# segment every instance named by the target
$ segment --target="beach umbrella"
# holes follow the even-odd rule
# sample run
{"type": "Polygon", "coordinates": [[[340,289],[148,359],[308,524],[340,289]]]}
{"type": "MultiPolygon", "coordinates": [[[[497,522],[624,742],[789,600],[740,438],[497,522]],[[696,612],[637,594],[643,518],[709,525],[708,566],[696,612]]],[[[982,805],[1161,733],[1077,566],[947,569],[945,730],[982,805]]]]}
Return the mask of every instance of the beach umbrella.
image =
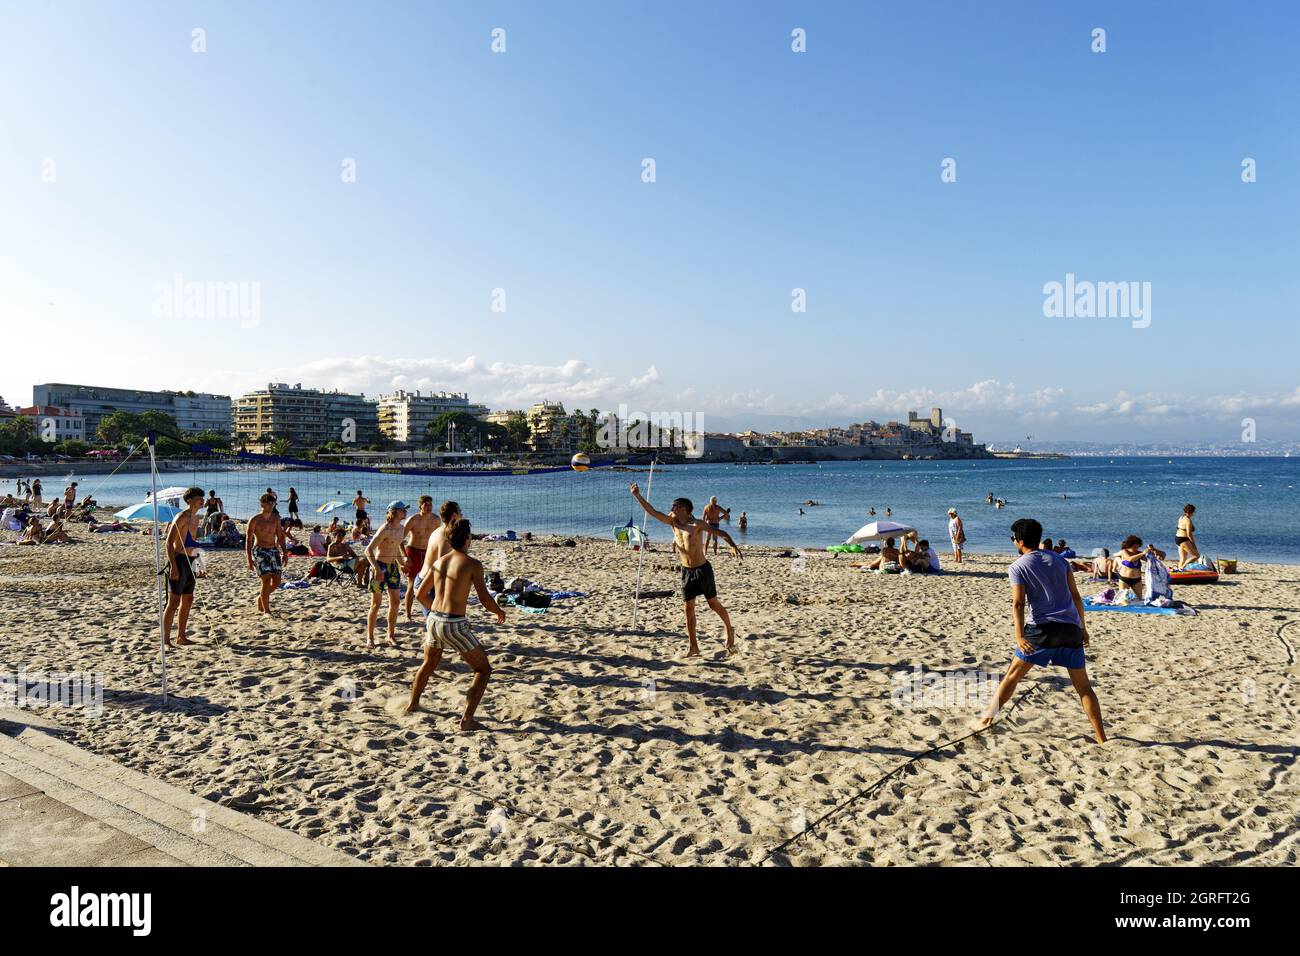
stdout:
{"type": "Polygon", "coordinates": [[[876,521],[866,524],[847,539],[846,544],[860,544],[872,541],[882,540],[892,537],[899,537],[917,530],[910,526],[899,522],[885,520],[887,521],[876,521]]]}
{"type": "Polygon", "coordinates": [[[329,500],[314,510],[319,514],[329,514],[339,509],[347,507],[348,503],[343,501],[335,500],[329,500]]]}
{"type": "Polygon", "coordinates": [[[146,495],[144,500],[149,501],[155,498],[160,501],[172,498],[181,498],[189,487],[173,486],[146,495]]]}
{"type": "MultiPolygon", "coordinates": [[[[126,521],[149,521],[153,519],[154,507],[152,500],[136,504],[116,513],[114,517],[126,521]]],[[[157,515],[160,522],[170,522],[182,509],[159,503],[157,507],[157,515]]]]}

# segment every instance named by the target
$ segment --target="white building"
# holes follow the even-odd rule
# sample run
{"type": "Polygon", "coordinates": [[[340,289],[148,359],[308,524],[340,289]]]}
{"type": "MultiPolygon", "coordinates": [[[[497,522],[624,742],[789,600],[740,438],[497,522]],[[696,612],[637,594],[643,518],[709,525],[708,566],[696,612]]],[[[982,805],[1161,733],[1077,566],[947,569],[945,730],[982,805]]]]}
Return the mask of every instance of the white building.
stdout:
{"type": "Polygon", "coordinates": [[[33,406],[57,406],[84,416],[84,431],[93,438],[102,419],[116,411],[138,413],[157,411],[173,417],[182,433],[193,434],[208,430],[229,434],[231,427],[231,400],[229,396],[187,391],[153,391],[58,383],[46,383],[33,386],[33,406]]]}
{"type": "Polygon", "coordinates": [[[392,441],[404,444],[422,444],[427,442],[427,427],[446,412],[463,413],[485,420],[490,412],[486,406],[469,403],[466,393],[406,391],[399,390],[391,395],[381,395],[378,399],[378,428],[392,441]]]}
{"type": "Polygon", "coordinates": [[[62,407],[45,405],[36,405],[18,409],[18,416],[34,419],[36,436],[51,442],[62,442],[70,440],[85,441],[86,432],[84,416],[78,412],[62,407]]]}

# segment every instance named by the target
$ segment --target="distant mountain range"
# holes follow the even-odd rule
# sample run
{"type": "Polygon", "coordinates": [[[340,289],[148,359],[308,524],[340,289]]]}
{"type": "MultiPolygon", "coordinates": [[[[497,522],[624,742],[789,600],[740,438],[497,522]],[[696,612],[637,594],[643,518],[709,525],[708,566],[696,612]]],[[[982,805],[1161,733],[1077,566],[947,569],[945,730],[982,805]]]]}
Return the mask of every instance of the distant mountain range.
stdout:
{"type": "Polygon", "coordinates": [[[1073,456],[1123,456],[1127,457],[1160,456],[1263,457],[1300,456],[1300,442],[1276,441],[1260,441],[1252,443],[1225,443],[1176,441],[1148,442],[1099,442],[1042,440],[1030,442],[989,442],[989,449],[995,451],[1008,451],[1018,447],[1023,451],[1042,452],[1056,452],[1073,456]]]}

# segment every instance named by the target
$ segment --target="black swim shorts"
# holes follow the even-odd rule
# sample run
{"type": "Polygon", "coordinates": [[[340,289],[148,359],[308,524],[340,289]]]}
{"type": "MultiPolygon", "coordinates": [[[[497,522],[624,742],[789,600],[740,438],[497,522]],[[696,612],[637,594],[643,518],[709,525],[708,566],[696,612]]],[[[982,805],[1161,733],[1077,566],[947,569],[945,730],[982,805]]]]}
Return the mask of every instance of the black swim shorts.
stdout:
{"type": "Polygon", "coordinates": [[[711,564],[707,561],[703,564],[695,568],[682,567],[682,582],[683,600],[688,602],[702,596],[708,600],[717,597],[717,592],[714,574],[711,564]]]}
{"type": "Polygon", "coordinates": [[[196,577],[194,573],[191,559],[186,554],[177,554],[172,559],[178,573],[175,579],[168,577],[168,586],[170,593],[178,595],[194,594],[196,584],[196,577]]]}

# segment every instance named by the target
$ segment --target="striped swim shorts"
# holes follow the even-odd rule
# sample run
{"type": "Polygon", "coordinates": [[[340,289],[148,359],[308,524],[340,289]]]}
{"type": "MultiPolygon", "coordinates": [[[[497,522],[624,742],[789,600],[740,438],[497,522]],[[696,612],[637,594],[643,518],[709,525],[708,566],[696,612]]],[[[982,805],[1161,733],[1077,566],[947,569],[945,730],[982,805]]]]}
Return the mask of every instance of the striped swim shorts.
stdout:
{"type": "Polygon", "coordinates": [[[453,616],[434,610],[427,615],[425,646],[438,646],[445,650],[449,649],[465,654],[481,646],[465,616],[453,616]]]}

